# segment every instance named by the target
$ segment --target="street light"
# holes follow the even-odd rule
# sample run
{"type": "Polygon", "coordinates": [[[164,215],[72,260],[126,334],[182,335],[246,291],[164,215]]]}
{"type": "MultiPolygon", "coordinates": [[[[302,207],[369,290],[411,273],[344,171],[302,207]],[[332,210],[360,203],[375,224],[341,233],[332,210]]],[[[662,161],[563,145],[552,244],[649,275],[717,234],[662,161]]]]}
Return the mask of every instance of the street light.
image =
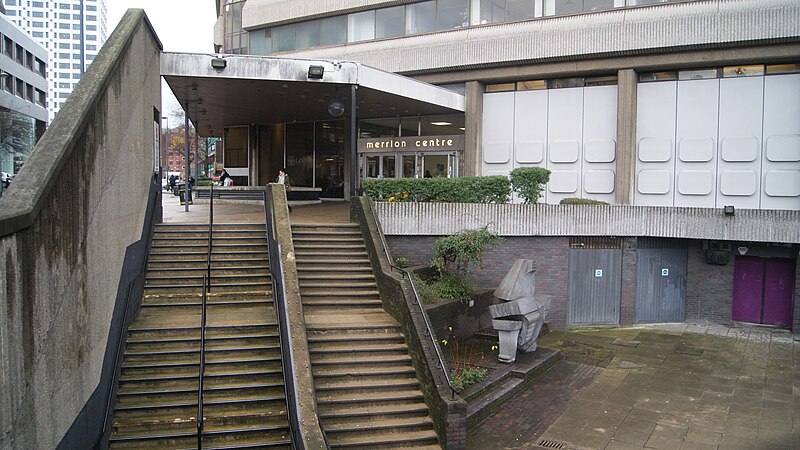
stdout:
{"type": "Polygon", "coordinates": [[[169,176],[169,149],[167,140],[168,138],[169,126],[168,117],[162,115],[161,119],[167,121],[167,126],[164,130],[164,147],[165,151],[164,152],[166,161],[165,168],[165,177],[168,178],[169,176]]]}

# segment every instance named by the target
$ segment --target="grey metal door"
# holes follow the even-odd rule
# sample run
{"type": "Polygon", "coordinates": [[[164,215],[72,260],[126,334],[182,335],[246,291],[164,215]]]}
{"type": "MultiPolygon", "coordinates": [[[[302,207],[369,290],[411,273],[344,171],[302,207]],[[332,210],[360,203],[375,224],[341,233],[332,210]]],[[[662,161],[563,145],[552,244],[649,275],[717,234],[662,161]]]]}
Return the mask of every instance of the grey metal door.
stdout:
{"type": "Polygon", "coordinates": [[[567,316],[567,325],[614,324],[619,324],[619,314],[621,279],[622,249],[571,249],[569,255],[569,298],[567,316]]]}
{"type": "Polygon", "coordinates": [[[675,248],[671,249],[663,248],[643,249],[639,248],[637,256],[635,323],[683,322],[687,263],[687,248],[675,248]]]}

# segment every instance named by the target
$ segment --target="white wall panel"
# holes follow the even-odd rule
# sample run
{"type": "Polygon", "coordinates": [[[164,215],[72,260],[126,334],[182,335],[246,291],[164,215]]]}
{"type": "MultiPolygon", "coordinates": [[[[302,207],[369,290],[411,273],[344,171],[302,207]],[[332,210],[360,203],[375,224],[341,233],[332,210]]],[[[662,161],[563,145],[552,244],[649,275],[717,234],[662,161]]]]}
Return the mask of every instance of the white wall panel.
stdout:
{"type": "Polygon", "coordinates": [[[638,83],[637,102],[637,149],[634,204],[653,206],[673,206],[674,197],[673,190],[675,144],[677,93],[677,82],[659,82],[655,83],[638,83]]]}
{"type": "MultiPolygon", "coordinates": [[[[548,90],[538,90],[536,91],[520,91],[515,93],[514,114],[514,158],[513,167],[546,167],[548,117],[548,90]]],[[[547,191],[546,188],[538,202],[547,203],[547,191]]]]}
{"type": "Polygon", "coordinates": [[[514,92],[505,92],[501,93],[488,93],[483,96],[482,164],[482,175],[507,175],[513,169],[513,162],[512,157],[514,137],[514,92]]]}
{"type": "Polygon", "coordinates": [[[676,132],[675,187],[674,206],[714,207],[716,198],[714,186],[716,177],[716,144],[718,128],[719,79],[714,79],[679,81],[677,87],[676,132]]]}
{"type": "Polygon", "coordinates": [[[608,86],[586,87],[583,94],[583,161],[582,168],[583,176],[581,197],[604,201],[613,204],[615,199],[614,192],[614,182],[616,167],[617,102],[617,85],[608,86]]]}
{"type": "Polygon", "coordinates": [[[557,203],[562,199],[568,197],[580,197],[582,192],[581,181],[582,172],[583,112],[583,104],[584,88],[567,88],[549,90],[548,109],[548,140],[547,167],[552,173],[548,186],[547,203],[557,203]]]}
{"type": "Polygon", "coordinates": [[[800,209],[800,74],[766,76],[764,79],[764,121],[763,125],[764,151],[762,166],[764,187],[761,194],[761,209],[800,209]]]}
{"type": "Polygon", "coordinates": [[[716,206],[732,205],[738,208],[747,208],[756,209],[760,207],[761,173],[762,112],[763,104],[764,77],[749,77],[745,78],[725,78],[720,80],[719,108],[718,159],[718,187],[716,206]]]}

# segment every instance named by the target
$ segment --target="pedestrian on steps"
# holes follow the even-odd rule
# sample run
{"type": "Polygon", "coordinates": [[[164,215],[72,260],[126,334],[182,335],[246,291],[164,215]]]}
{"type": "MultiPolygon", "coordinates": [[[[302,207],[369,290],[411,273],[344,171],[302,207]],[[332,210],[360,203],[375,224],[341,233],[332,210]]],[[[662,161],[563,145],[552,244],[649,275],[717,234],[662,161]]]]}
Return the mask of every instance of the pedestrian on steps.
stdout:
{"type": "Polygon", "coordinates": [[[287,204],[289,212],[292,212],[292,207],[288,203],[288,193],[292,192],[291,180],[287,173],[285,167],[279,170],[278,176],[276,182],[279,184],[283,184],[285,188],[287,195],[287,204]]]}

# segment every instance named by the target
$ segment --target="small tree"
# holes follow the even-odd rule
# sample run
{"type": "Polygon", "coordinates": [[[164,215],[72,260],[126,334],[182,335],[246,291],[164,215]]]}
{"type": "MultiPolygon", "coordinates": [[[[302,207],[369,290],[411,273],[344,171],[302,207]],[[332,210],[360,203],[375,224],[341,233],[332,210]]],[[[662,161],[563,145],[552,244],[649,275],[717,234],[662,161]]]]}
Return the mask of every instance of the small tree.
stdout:
{"type": "Polygon", "coordinates": [[[441,238],[434,243],[433,250],[434,255],[433,264],[439,271],[441,275],[449,274],[456,275],[466,275],[471,266],[482,267],[482,256],[487,247],[495,245],[503,239],[489,230],[487,225],[479,229],[463,231],[454,235],[441,238]]]}
{"type": "Polygon", "coordinates": [[[525,203],[537,203],[542,191],[549,180],[551,172],[547,169],[539,167],[521,167],[512,170],[510,176],[513,191],[518,193],[521,197],[525,199],[525,203]]]}

